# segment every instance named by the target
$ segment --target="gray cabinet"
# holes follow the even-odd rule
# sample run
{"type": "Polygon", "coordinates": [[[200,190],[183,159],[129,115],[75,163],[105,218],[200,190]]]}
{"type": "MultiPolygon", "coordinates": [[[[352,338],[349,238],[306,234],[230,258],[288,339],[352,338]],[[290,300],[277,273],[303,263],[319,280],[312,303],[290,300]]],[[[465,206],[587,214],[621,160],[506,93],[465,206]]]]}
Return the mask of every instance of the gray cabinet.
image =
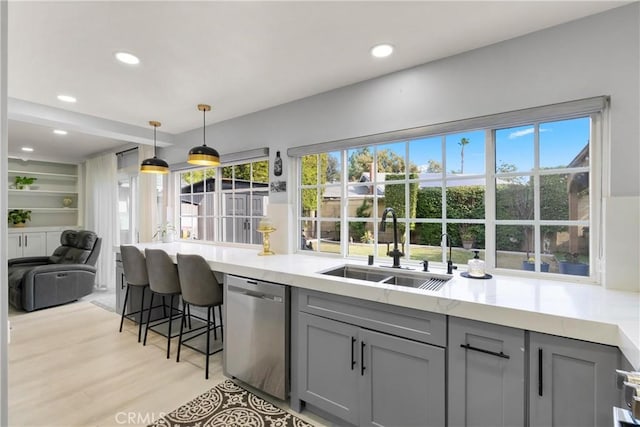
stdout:
{"type": "Polygon", "coordinates": [[[619,393],[616,388],[614,372],[619,363],[619,351],[614,347],[530,332],[530,391],[530,427],[556,427],[565,426],[594,427],[612,425],[612,407],[618,403],[619,393]]]}
{"type": "Polygon", "coordinates": [[[445,349],[438,347],[368,330],[359,330],[360,361],[360,426],[445,426],[445,349]]]}
{"type": "Polygon", "coordinates": [[[292,390],[292,406],[298,407],[298,400],[353,425],[372,426],[445,426],[445,348],[390,334],[404,330],[407,335],[446,342],[444,315],[409,310],[403,311],[393,306],[314,292],[301,290],[298,301],[300,309],[296,314],[297,354],[294,360],[298,361],[293,376],[296,386],[292,390]]]}
{"type": "Polygon", "coordinates": [[[359,419],[358,406],[358,395],[359,367],[356,361],[358,328],[348,324],[301,312],[299,316],[300,346],[299,360],[301,372],[306,373],[299,377],[300,399],[312,404],[317,407],[353,424],[357,424],[359,419]]]}
{"type": "Polygon", "coordinates": [[[459,318],[449,317],[448,388],[448,418],[450,427],[470,426],[505,427],[525,426],[525,334],[523,330],[459,318]]]}

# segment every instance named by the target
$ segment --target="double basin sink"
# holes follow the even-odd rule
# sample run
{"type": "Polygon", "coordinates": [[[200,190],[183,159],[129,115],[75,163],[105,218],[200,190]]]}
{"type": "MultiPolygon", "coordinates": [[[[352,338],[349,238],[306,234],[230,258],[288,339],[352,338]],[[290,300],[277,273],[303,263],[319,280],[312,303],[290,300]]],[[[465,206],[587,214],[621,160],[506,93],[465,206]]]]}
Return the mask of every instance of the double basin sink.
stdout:
{"type": "Polygon", "coordinates": [[[424,272],[399,268],[368,266],[354,265],[349,264],[319,272],[319,273],[330,276],[362,280],[379,283],[389,284],[435,291],[439,290],[443,285],[453,277],[452,275],[424,272]]]}

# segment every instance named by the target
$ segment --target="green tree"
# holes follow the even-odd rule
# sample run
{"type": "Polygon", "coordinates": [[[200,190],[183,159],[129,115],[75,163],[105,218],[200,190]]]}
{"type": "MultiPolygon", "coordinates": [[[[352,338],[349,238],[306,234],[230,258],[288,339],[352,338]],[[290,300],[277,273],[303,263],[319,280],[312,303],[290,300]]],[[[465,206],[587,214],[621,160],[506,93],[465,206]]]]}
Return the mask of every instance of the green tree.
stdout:
{"type": "MultiPolygon", "coordinates": [[[[302,185],[312,185],[323,184],[327,182],[327,173],[329,160],[329,156],[326,152],[318,155],[311,155],[303,156],[301,161],[302,181],[302,185]]],[[[303,215],[307,216],[311,215],[311,212],[319,210],[319,201],[318,197],[322,197],[324,187],[320,186],[320,195],[314,188],[308,189],[303,189],[301,196],[303,215]]]]}
{"type": "Polygon", "coordinates": [[[461,146],[461,165],[460,172],[461,174],[464,173],[464,150],[465,146],[469,144],[470,142],[471,141],[467,138],[461,138],[460,142],[457,144],[461,146]]]}
{"type": "MultiPolygon", "coordinates": [[[[364,172],[370,172],[370,168],[373,161],[373,154],[370,147],[364,147],[352,152],[348,159],[348,173],[350,181],[355,181],[359,179],[364,172]]],[[[377,152],[377,172],[382,173],[403,173],[405,170],[405,159],[388,148],[377,152]]],[[[414,173],[418,171],[418,166],[410,162],[409,167],[409,172],[414,173]]]]}
{"type": "Polygon", "coordinates": [[[432,159],[430,159],[429,158],[427,167],[426,172],[431,173],[438,173],[442,172],[442,164],[432,159]]]}

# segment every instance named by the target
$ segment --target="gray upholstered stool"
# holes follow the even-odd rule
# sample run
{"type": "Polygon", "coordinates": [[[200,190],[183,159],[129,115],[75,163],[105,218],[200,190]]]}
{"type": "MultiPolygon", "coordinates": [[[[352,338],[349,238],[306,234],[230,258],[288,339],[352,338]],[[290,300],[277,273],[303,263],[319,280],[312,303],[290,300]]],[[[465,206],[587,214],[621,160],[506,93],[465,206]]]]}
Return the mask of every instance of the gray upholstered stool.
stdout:
{"type": "MultiPolygon", "coordinates": [[[[170,297],[169,312],[169,317],[157,321],[151,326],[155,326],[168,321],[167,344],[167,359],[170,358],[170,347],[172,335],[172,325],[174,318],[174,297],[179,297],[181,293],[180,283],[176,266],[168,255],[164,250],[156,249],[145,249],[145,255],[151,295],[150,308],[153,303],[154,295],[158,295],[164,297],[170,297]]],[[[150,325],[150,312],[149,310],[143,343],[145,346],[150,325]]],[[[180,310],[175,310],[177,317],[180,313],[180,310]]]]}
{"type": "Polygon", "coordinates": [[[127,284],[121,318],[120,327],[119,331],[122,332],[124,318],[132,315],[139,314],[138,341],[140,343],[143,321],[143,315],[145,310],[144,305],[144,291],[149,285],[146,262],[143,254],[139,249],[134,246],[129,246],[121,245],[120,250],[124,273],[127,284]],[[136,311],[131,311],[125,314],[131,286],[140,288],[142,297],[141,298],[140,309],[136,311]]]}
{"type": "Polygon", "coordinates": [[[188,306],[192,305],[207,308],[207,324],[199,329],[207,328],[206,330],[183,340],[184,312],[179,335],[177,357],[176,361],[179,361],[181,344],[186,341],[206,333],[206,349],[204,352],[206,359],[205,378],[208,379],[209,373],[209,356],[223,350],[221,348],[213,352],[210,351],[210,338],[211,326],[213,325],[214,340],[217,339],[216,329],[220,327],[221,340],[223,340],[222,309],[223,299],[223,294],[221,285],[217,280],[213,272],[204,258],[198,255],[184,255],[177,253],[177,262],[183,301],[188,306]],[[220,317],[220,325],[216,326],[214,309],[217,305],[220,317]]]}

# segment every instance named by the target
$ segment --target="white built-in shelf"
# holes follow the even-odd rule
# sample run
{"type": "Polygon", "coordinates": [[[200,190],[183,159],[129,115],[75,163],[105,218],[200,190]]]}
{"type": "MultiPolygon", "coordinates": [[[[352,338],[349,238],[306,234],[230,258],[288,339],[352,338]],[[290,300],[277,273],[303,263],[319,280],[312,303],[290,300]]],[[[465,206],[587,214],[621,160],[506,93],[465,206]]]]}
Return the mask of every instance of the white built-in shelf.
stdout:
{"type": "Polygon", "coordinates": [[[26,190],[8,189],[9,193],[12,194],[28,195],[32,193],[42,196],[49,195],[57,196],[65,194],[69,195],[77,194],[76,191],[52,190],[26,190]]]}
{"type": "Polygon", "coordinates": [[[41,172],[21,170],[8,170],[9,175],[21,175],[29,176],[34,175],[41,176],[54,177],[70,179],[77,179],[79,175],[75,174],[63,174],[59,173],[41,172]]]}
{"type": "Polygon", "coordinates": [[[78,211],[78,208],[67,208],[61,207],[57,208],[39,207],[11,207],[6,210],[15,210],[13,209],[22,210],[31,210],[32,212],[51,213],[74,213],[78,211]]]}

